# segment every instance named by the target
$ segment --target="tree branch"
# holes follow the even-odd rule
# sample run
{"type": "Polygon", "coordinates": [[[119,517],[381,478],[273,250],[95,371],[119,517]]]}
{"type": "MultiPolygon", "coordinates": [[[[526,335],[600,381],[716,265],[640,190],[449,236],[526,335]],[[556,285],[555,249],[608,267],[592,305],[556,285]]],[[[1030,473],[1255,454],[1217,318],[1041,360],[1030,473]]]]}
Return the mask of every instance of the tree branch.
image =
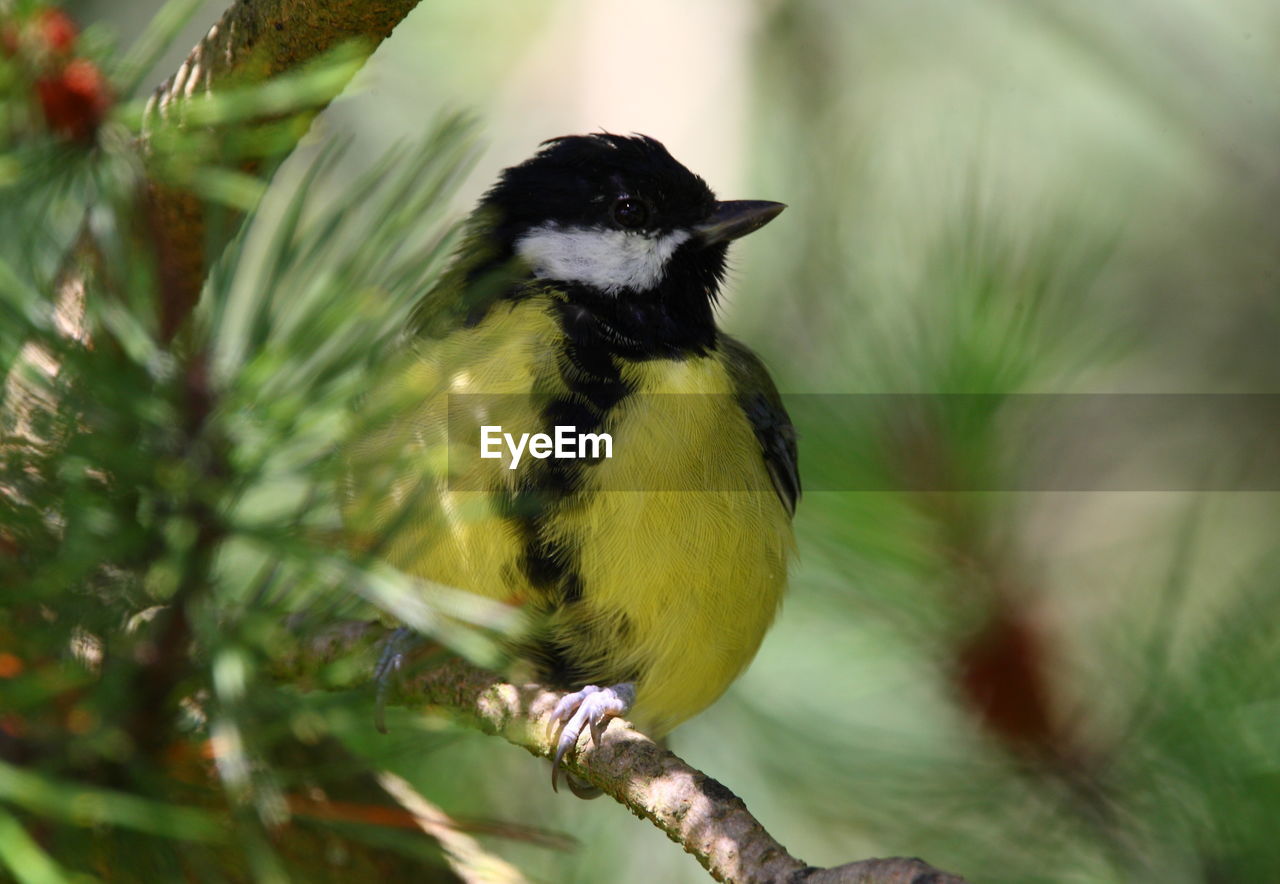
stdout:
{"type": "MultiPolygon", "coordinates": [[[[787,882],[810,884],[964,884],[963,879],[940,871],[919,860],[899,858],[865,860],[827,869],[814,868],[789,854],[750,813],[743,802],[726,787],[664,749],[620,719],[608,725],[600,746],[585,738],[565,761],[566,769],[598,787],[640,817],[646,818],[692,855],[719,881],[744,883],[787,882]]],[[[404,677],[388,697],[391,704],[440,706],[464,718],[484,733],[501,737],[538,757],[551,758],[556,748],[549,732],[549,715],[560,695],[536,685],[514,685],[458,659],[404,677]]],[[[367,650],[386,635],[386,628],[376,623],[342,622],[302,640],[292,656],[279,662],[276,675],[305,687],[323,665],[367,650]]],[[[372,678],[372,661],[357,677],[372,678]]]]}
{"type": "MultiPolygon", "coordinates": [[[[259,83],[302,66],[346,42],[361,41],[370,53],[420,1],[416,0],[236,0],[172,76],[155,91],[147,106],[148,129],[166,117],[180,99],[237,85],[259,83]]],[[[160,326],[163,338],[172,337],[195,305],[211,260],[226,242],[226,232],[210,241],[206,208],[200,197],[151,179],[146,192],[150,230],[155,238],[162,291],[160,326]]],[[[244,171],[259,172],[258,164],[249,163],[244,171]]],[[[296,141],[279,153],[281,158],[291,151],[296,141]]],[[[299,139],[306,127],[299,127],[295,132],[299,139]]]]}
{"type": "MultiPolygon", "coordinates": [[[[239,85],[258,83],[305,65],[345,42],[360,41],[370,54],[420,0],[236,0],[191,52],[178,70],[156,89],[148,103],[139,148],[145,162],[154,159],[148,134],[169,117],[180,99],[239,85]]],[[[235,219],[224,209],[225,226],[217,238],[210,235],[205,202],[190,191],[167,185],[149,174],[142,186],[150,248],[155,252],[160,285],[159,324],[162,340],[170,340],[195,306],[210,264],[227,241],[235,219]]],[[[57,327],[66,337],[87,340],[83,323],[85,278],[97,249],[86,222],[72,244],[56,284],[57,327]]],[[[10,372],[0,393],[3,411],[12,415],[10,433],[37,442],[40,436],[32,428],[32,414],[48,406],[19,370],[10,372]]],[[[26,344],[18,363],[53,378],[60,371],[57,361],[37,342],[26,344]]],[[[294,141],[282,146],[276,160],[288,155],[308,127],[293,129],[294,141]]],[[[244,171],[261,172],[260,163],[246,163],[244,171]]]]}

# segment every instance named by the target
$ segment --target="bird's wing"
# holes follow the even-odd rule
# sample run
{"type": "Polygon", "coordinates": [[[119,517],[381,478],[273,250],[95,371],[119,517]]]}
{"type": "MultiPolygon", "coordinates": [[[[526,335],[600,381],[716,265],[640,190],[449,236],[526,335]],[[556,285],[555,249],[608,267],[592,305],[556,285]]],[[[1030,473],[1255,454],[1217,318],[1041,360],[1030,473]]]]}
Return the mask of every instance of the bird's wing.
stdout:
{"type": "Polygon", "coordinates": [[[757,355],[736,339],[722,334],[719,339],[725,362],[736,391],[739,404],[750,422],[761,447],[764,460],[776,492],[791,516],[801,495],[795,429],[767,369],[757,355]]]}

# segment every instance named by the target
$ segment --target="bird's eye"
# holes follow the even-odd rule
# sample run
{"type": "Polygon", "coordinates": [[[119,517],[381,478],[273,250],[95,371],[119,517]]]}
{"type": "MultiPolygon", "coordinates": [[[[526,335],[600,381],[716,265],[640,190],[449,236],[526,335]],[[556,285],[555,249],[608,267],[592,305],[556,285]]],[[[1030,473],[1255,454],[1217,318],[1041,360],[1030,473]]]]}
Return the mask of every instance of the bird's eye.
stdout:
{"type": "Polygon", "coordinates": [[[636,229],[644,226],[649,219],[650,211],[646,203],[638,199],[624,196],[617,199],[611,209],[611,217],[615,224],[624,229],[636,229]]]}

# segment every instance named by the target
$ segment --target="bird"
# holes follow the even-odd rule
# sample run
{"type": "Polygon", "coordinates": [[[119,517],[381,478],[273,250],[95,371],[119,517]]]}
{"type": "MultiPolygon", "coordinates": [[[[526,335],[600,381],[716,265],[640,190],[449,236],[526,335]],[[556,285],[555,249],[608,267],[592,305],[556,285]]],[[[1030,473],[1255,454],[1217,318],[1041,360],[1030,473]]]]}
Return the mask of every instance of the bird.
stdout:
{"type": "MultiPolygon", "coordinates": [[[[525,626],[511,642],[511,657],[544,686],[566,691],[550,715],[559,732],[552,768],[553,788],[563,759],[587,729],[597,744],[610,719],[621,716],[657,740],[716,700],[753,659],[781,604],[795,550],[792,521],[801,493],[795,430],[765,364],[751,349],[719,328],[716,315],[730,243],[772,222],[787,206],[770,200],[719,201],[709,186],[652,137],[601,132],[545,140],[531,158],[503,170],[463,225],[460,244],[439,281],[418,303],[409,322],[410,359],[402,399],[410,403],[352,445],[345,513],[360,535],[377,538],[378,554],[408,574],[499,600],[520,610],[525,626]],[[477,457],[477,425],[551,435],[556,427],[611,438],[611,450],[579,456],[477,457]]],[[[592,798],[596,790],[571,777],[575,793],[592,798]]]]}

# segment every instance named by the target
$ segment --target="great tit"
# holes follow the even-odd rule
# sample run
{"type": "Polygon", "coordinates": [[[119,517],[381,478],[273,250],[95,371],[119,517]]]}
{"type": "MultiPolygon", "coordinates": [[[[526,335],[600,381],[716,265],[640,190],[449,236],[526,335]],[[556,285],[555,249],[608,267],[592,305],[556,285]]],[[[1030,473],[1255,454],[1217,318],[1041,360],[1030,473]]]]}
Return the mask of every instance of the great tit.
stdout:
{"type": "Polygon", "coordinates": [[[786,207],[774,201],[718,201],[709,186],[650,137],[597,134],[547,140],[531,159],[503,171],[466,223],[462,242],[442,280],[420,303],[412,320],[412,408],[356,445],[347,513],[364,534],[385,534],[379,553],[409,574],[505,601],[527,612],[529,626],[513,650],[543,684],[568,690],[552,716],[562,726],[552,773],[588,726],[597,740],[610,718],[623,715],[656,739],[716,700],[753,658],[782,598],[794,545],[791,522],[800,493],[795,432],[763,362],[748,347],[716,328],[715,310],[730,242],[767,224],[786,207]],[[556,426],[612,438],[608,456],[481,459],[454,420],[459,413],[507,432],[552,434],[556,426]],[[430,452],[448,449],[447,469],[430,452]]]}

